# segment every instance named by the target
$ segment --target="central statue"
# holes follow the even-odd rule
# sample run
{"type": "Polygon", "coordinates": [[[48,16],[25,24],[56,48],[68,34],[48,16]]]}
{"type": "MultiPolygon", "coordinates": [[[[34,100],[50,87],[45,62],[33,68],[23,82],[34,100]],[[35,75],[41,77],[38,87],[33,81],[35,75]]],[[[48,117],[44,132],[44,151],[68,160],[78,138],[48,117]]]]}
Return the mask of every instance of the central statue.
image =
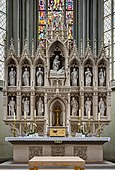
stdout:
{"type": "Polygon", "coordinates": [[[64,68],[63,66],[60,70],[59,68],[60,64],[59,56],[57,55],[56,55],[53,61],[52,68],[54,68],[50,70],[50,75],[53,76],[60,76],[64,75],[64,68]]]}

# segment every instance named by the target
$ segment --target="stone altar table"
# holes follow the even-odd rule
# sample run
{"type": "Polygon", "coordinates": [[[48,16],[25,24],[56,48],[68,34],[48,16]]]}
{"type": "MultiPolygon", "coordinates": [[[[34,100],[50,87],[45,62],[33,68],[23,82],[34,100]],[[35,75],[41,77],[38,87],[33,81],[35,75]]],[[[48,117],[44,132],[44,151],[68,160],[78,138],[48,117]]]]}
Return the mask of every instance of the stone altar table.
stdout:
{"type": "Polygon", "coordinates": [[[78,156],[85,160],[87,162],[93,162],[97,163],[99,162],[103,162],[103,144],[110,141],[110,138],[108,137],[7,137],[4,139],[12,144],[13,144],[13,162],[23,163],[24,162],[28,162],[29,160],[30,159],[35,156],[78,156]]]}
{"type": "Polygon", "coordinates": [[[57,167],[64,166],[74,166],[74,170],[84,170],[85,165],[85,161],[82,159],[78,157],[72,157],[74,156],[66,157],[50,157],[52,156],[48,157],[49,156],[45,157],[44,156],[42,157],[34,157],[30,160],[29,161],[29,170],[38,170],[39,166],[57,166],[55,167],[59,166],[57,167]]]}

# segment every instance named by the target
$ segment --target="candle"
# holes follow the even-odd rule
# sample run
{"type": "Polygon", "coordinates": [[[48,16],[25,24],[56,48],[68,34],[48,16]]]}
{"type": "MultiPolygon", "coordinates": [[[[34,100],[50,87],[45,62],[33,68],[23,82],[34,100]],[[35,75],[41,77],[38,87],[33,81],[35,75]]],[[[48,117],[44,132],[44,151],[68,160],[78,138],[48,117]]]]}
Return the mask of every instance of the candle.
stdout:
{"type": "Polygon", "coordinates": [[[36,110],[34,110],[34,118],[36,118],[36,110]]]}
{"type": "Polygon", "coordinates": [[[24,119],[26,119],[26,111],[24,111],[24,119]]]}
{"type": "Polygon", "coordinates": [[[79,109],[79,116],[81,119],[81,109],[79,109]]]}
{"type": "Polygon", "coordinates": [[[15,119],[15,111],[14,113],[14,121],[15,119]]]}
{"type": "Polygon", "coordinates": [[[98,119],[100,122],[100,111],[98,114],[98,119]]]}
{"type": "Polygon", "coordinates": [[[88,119],[90,119],[90,111],[88,111],[88,119]]]}

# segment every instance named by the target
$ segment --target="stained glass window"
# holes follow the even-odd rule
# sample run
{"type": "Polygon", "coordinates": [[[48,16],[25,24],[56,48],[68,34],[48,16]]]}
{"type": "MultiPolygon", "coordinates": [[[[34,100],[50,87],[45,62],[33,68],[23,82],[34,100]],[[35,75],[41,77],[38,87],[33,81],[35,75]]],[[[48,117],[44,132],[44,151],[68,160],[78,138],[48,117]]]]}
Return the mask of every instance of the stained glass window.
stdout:
{"type": "Polygon", "coordinates": [[[3,80],[4,64],[3,61],[4,63],[4,39],[6,36],[6,0],[0,0],[0,80],[3,80]]]}
{"type": "Polygon", "coordinates": [[[112,80],[115,80],[115,1],[111,0],[104,0],[104,40],[105,46],[108,46],[108,39],[110,42],[110,75],[112,80]]]}
{"type": "Polygon", "coordinates": [[[48,25],[50,28],[53,24],[53,29],[62,29],[63,25],[63,24],[68,25],[68,29],[69,39],[73,38],[72,37],[73,29],[73,0],[39,0],[38,15],[38,42],[42,44],[44,46],[42,43],[45,42],[46,28],[46,14],[48,17],[48,25]],[[62,23],[62,20],[64,20],[64,23],[62,23]]]}

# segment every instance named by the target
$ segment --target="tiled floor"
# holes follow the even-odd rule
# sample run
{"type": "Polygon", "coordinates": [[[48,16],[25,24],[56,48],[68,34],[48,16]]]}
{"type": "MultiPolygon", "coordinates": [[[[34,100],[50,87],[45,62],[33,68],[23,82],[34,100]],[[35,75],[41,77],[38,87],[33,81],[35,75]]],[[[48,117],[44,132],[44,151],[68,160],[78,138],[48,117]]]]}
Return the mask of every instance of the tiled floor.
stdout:
{"type": "MultiPolygon", "coordinates": [[[[115,170],[115,164],[110,162],[105,161],[103,164],[86,164],[86,166],[85,170],[115,170]]],[[[28,164],[14,164],[10,161],[6,161],[8,162],[5,162],[1,164],[0,165],[0,170],[12,170],[10,169],[15,170],[29,170],[28,164]]],[[[60,168],[56,167],[57,168],[53,167],[48,167],[44,168],[46,167],[42,167],[38,169],[41,170],[74,170],[74,168],[70,167],[58,167],[60,168]]]]}

